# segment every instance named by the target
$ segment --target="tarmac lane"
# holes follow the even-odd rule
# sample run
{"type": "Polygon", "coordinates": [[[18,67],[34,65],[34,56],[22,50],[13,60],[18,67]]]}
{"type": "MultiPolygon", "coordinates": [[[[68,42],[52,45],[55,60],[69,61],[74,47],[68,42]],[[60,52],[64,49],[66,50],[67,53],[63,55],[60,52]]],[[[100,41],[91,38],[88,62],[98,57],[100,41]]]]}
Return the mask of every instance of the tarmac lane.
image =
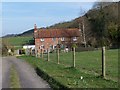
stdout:
{"type": "Polygon", "coordinates": [[[15,58],[17,57],[12,56],[10,57],[3,57],[2,60],[2,88],[9,88],[10,86],[10,68],[13,64],[19,76],[20,84],[21,84],[21,88],[45,88],[50,89],[50,87],[48,83],[39,76],[37,75],[33,67],[23,60],[19,59],[15,58]]]}

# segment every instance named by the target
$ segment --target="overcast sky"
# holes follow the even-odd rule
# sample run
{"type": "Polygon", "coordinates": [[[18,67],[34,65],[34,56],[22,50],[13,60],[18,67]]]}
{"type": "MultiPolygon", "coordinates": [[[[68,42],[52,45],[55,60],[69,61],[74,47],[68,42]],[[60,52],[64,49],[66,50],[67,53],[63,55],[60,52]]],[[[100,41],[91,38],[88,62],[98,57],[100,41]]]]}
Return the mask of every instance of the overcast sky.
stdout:
{"type": "Polygon", "coordinates": [[[16,34],[21,33],[28,30],[33,28],[35,23],[36,23],[38,27],[44,27],[52,25],[56,23],[62,22],[65,21],[69,21],[78,17],[81,15],[81,11],[87,11],[92,8],[94,2],[62,2],[64,3],[58,2],[40,2],[7,2],[3,2],[2,5],[2,35],[11,34],[16,34]]]}

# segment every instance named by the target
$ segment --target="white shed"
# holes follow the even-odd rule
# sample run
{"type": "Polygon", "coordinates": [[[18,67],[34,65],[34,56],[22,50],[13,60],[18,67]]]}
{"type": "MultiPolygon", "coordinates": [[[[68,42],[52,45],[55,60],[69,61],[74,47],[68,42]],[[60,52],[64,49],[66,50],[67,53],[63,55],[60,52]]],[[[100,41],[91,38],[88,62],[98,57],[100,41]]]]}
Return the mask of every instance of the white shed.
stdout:
{"type": "Polygon", "coordinates": [[[23,49],[35,49],[35,45],[25,45],[24,44],[23,49]]]}

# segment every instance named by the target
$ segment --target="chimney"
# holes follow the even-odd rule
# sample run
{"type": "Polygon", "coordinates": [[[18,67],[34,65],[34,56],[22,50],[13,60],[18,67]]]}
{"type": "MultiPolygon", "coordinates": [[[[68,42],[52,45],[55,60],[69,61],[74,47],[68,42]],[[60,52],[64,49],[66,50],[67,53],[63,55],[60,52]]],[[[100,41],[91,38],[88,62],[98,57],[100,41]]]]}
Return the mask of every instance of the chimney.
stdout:
{"type": "Polygon", "coordinates": [[[37,27],[35,23],[34,26],[34,32],[37,32],[37,27]]]}

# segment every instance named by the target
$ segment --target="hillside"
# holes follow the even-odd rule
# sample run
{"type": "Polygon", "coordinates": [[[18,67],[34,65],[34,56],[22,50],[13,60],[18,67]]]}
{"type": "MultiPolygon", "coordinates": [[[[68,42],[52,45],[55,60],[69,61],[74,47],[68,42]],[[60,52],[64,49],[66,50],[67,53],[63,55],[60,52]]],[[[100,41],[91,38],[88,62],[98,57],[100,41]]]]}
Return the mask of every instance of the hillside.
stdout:
{"type": "Polygon", "coordinates": [[[33,35],[34,29],[30,29],[32,30],[29,30],[17,35],[18,36],[32,36],[33,38],[33,35]]]}
{"type": "Polygon", "coordinates": [[[20,36],[24,36],[29,37],[29,36],[33,37],[33,35],[34,29],[30,29],[32,30],[28,30],[22,33],[18,34],[9,34],[2,37],[3,38],[15,37],[20,36]]]}
{"type": "MultiPolygon", "coordinates": [[[[84,16],[76,18],[73,20],[66,22],[54,24],[55,25],[53,25],[45,28],[79,28],[79,26],[82,30],[82,22],[84,18],[84,20],[85,31],[86,39],[87,43],[94,44],[95,42],[95,38],[98,36],[94,36],[94,34],[91,24],[90,19],[95,17],[97,14],[99,10],[98,8],[92,8],[94,9],[89,10],[84,16]]],[[[32,40],[34,39],[30,37],[33,37],[33,29],[26,31],[20,34],[14,35],[9,35],[5,36],[6,38],[10,43],[12,43],[13,46],[14,45],[19,45],[19,44],[21,45],[26,44],[27,41],[19,40],[14,40],[13,38],[17,38],[15,39],[19,38],[20,38],[20,37],[25,39],[27,37],[30,39],[28,40],[32,40]],[[14,42],[15,41],[19,41],[19,43],[14,43],[11,42],[14,42]],[[12,38],[13,39],[7,39],[8,38],[10,38],[11,36],[12,38]]],[[[118,3],[111,3],[113,4],[105,5],[103,9],[106,14],[108,15],[107,18],[108,16],[110,20],[116,22],[114,23],[118,23],[117,20],[118,22],[117,18],[118,20],[118,3]],[[114,17],[109,16],[112,15],[114,17]]]]}

